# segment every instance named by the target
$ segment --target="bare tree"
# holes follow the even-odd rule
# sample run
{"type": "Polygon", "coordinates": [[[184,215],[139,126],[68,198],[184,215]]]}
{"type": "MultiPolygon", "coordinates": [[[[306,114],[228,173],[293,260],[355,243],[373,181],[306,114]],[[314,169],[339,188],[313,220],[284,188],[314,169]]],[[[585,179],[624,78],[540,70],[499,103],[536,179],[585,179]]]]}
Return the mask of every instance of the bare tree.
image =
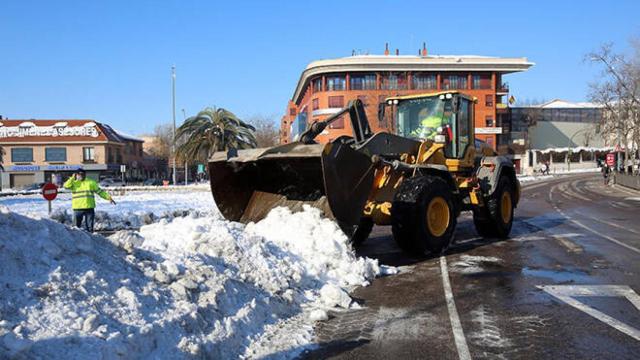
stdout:
{"type": "Polygon", "coordinates": [[[640,92],[640,46],[637,40],[631,42],[635,52],[631,57],[613,52],[612,44],[604,44],[597,50],[586,55],[586,60],[603,65],[603,70],[600,79],[594,83],[590,84],[590,90],[589,97],[591,101],[601,104],[604,110],[600,127],[603,136],[609,140],[614,139],[618,145],[624,146],[625,154],[625,165],[631,151],[636,151],[640,142],[640,102],[639,98],[640,92]]]}
{"type": "Polygon", "coordinates": [[[277,145],[279,142],[279,130],[275,120],[275,116],[256,115],[248,119],[247,121],[255,127],[255,135],[258,147],[269,147],[277,145]]]}
{"type": "Polygon", "coordinates": [[[152,134],[153,142],[149,148],[149,154],[155,157],[163,159],[169,159],[171,152],[172,139],[173,139],[172,133],[173,129],[170,123],[164,124],[156,125],[152,134]]]}

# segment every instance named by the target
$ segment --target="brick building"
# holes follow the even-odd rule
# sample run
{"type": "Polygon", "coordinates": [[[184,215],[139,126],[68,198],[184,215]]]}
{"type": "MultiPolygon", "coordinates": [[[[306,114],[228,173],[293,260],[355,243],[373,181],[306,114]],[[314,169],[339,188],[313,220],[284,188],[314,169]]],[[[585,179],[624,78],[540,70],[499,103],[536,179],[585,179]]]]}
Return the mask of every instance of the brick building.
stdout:
{"type": "Polygon", "coordinates": [[[0,145],[5,151],[3,167],[4,171],[0,172],[0,184],[2,188],[19,188],[29,184],[49,181],[58,182],[67,177],[80,167],[84,168],[89,176],[98,179],[105,176],[120,176],[121,165],[127,165],[126,177],[135,178],[143,176],[142,162],[143,156],[142,146],[143,140],[118,132],[107,125],[91,120],[16,120],[0,119],[0,145]]]}
{"type": "MultiPolygon", "coordinates": [[[[378,104],[391,96],[435,92],[443,90],[459,90],[478,99],[475,109],[476,137],[486,142],[495,148],[499,145],[499,135],[503,133],[502,125],[502,117],[508,115],[508,108],[505,102],[510,90],[502,77],[506,74],[525,71],[534,64],[523,58],[506,58],[453,55],[428,55],[424,46],[419,56],[390,55],[386,49],[385,55],[359,55],[342,58],[316,61],[310,63],[302,73],[281,122],[280,139],[281,143],[290,142],[313,121],[321,120],[334,113],[354,99],[361,99],[366,107],[368,117],[373,131],[392,131],[391,125],[377,120],[378,104]]],[[[351,134],[349,121],[338,120],[317,139],[321,142],[327,142],[339,136],[351,134]]]]}

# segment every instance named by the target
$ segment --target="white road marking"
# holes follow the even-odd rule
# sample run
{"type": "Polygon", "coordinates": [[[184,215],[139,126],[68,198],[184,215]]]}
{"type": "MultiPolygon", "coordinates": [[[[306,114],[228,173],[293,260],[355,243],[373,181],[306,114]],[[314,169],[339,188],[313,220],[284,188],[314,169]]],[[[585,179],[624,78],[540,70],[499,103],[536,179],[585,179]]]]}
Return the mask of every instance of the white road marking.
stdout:
{"type": "Polygon", "coordinates": [[[552,235],[554,234],[550,235],[555,239],[562,245],[566,248],[571,252],[577,253],[581,253],[583,251],[582,247],[576,244],[562,235],[552,235]]]}
{"type": "Polygon", "coordinates": [[[458,313],[456,307],[451,287],[447,266],[447,262],[445,256],[440,256],[440,264],[442,280],[444,289],[446,302],[454,336],[455,343],[459,357],[459,359],[464,360],[471,359],[470,353],[468,347],[458,313]]]}
{"type": "Polygon", "coordinates": [[[539,285],[537,287],[575,308],[582,311],[616,329],[640,341],[640,330],[639,330],[605,314],[600,311],[577,300],[573,297],[590,296],[623,297],[627,299],[640,311],[640,296],[636,293],[629,286],[623,285],[551,285],[543,286],[539,285]]]}
{"type": "Polygon", "coordinates": [[[581,215],[591,219],[602,223],[607,225],[622,229],[629,232],[640,235],[640,232],[637,231],[624,226],[597,218],[589,215],[581,214],[581,215]]]}
{"type": "Polygon", "coordinates": [[[607,235],[601,233],[591,228],[572,218],[567,215],[553,203],[553,196],[552,194],[555,188],[556,187],[551,187],[549,194],[549,199],[551,204],[554,209],[569,221],[601,237],[610,241],[626,248],[640,254],[640,249],[634,247],[618,240],[607,235]]]}

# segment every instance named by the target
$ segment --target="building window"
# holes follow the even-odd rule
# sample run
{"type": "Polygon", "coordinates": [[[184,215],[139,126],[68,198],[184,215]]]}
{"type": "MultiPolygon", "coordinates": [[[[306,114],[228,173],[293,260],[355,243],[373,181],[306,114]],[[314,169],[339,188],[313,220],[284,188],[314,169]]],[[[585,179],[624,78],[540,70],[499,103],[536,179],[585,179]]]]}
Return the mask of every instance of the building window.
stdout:
{"type": "Polygon", "coordinates": [[[59,147],[53,148],[45,148],[45,161],[48,162],[65,162],[67,159],[66,148],[64,147],[59,147]]]}
{"type": "Polygon", "coordinates": [[[319,98],[318,100],[317,98],[312,100],[312,110],[318,110],[319,108],[319,98]]]}
{"type": "Polygon", "coordinates": [[[31,148],[12,148],[11,151],[11,158],[13,163],[33,162],[33,149],[31,148]]]}
{"type": "Polygon", "coordinates": [[[322,78],[320,77],[321,78],[317,78],[312,81],[313,87],[313,91],[314,93],[323,91],[322,90],[322,78]]]}
{"type": "Polygon", "coordinates": [[[326,83],[327,91],[341,91],[346,89],[346,81],[344,76],[331,76],[326,78],[326,83]]]}
{"type": "Polygon", "coordinates": [[[354,74],[350,76],[350,90],[376,90],[376,74],[354,74]]]}
{"type": "Polygon", "coordinates": [[[294,108],[290,108],[289,113],[290,111],[290,116],[295,116],[296,114],[296,109],[294,108]]]}
{"type": "Polygon", "coordinates": [[[407,89],[407,78],[405,73],[390,73],[382,77],[382,81],[381,88],[384,90],[403,90],[407,89]]]}
{"type": "Polygon", "coordinates": [[[414,74],[412,77],[412,89],[437,89],[437,79],[435,74],[414,74]]]}
{"type": "MultiPolygon", "coordinates": [[[[83,147],[83,161],[87,162],[91,161],[95,161],[95,149],[92,147],[83,147]]],[[[111,158],[110,153],[109,151],[109,158],[111,158]]]]}
{"type": "Polygon", "coordinates": [[[474,74],[472,77],[472,88],[475,89],[490,89],[491,87],[491,79],[490,75],[484,74],[474,74]]]}
{"type": "Polygon", "coordinates": [[[467,89],[467,76],[463,75],[449,75],[447,76],[443,76],[442,79],[443,84],[442,85],[442,89],[446,90],[463,89],[467,89]]]}
{"type": "Polygon", "coordinates": [[[364,107],[367,107],[368,105],[368,99],[367,95],[359,95],[358,94],[357,99],[361,101],[364,107]]]}
{"type": "Polygon", "coordinates": [[[488,127],[494,127],[494,120],[492,116],[486,116],[485,119],[485,126],[488,127]]]}
{"type": "Polygon", "coordinates": [[[485,105],[488,107],[493,107],[493,95],[486,95],[485,98],[485,105]]]}
{"type": "Polygon", "coordinates": [[[329,108],[343,108],[344,106],[344,97],[342,96],[329,96],[328,99],[329,104],[328,105],[329,108]]]}
{"type": "Polygon", "coordinates": [[[330,128],[335,129],[343,129],[344,127],[344,114],[340,116],[340,117],[330,124],[330,128]]]}

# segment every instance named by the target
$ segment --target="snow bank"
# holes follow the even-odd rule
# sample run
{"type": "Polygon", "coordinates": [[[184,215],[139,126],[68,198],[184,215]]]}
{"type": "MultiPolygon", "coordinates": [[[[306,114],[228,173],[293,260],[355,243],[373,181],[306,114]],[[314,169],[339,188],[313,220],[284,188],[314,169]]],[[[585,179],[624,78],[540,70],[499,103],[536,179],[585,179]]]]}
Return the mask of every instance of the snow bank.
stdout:
{"type": "MultiPolygon", "coordinates": [[[[210,193],[187,191],[177,191],[173,192],[143,192],[127,193],[123,195],[114,192],[113,197],[117,203],[116,207],[101,199],[97,199],[95,230],[110,230],[138,229],[142,226],[164,219],[170,220],[175,217],[180,217],[192,214],[199,216],[218,214],[210,193]]],[[[8,207],[11,211],[35,218],[48,217],[47,208],[47,202],[39,195],[30,195],[0,198],[0,204],[8,207]]],[[[53,211],[50,218],[66,224],[72,224],[71,195],[68,193],[62,193],[52,203],[53,211]]]]}
{"type": "Polygon", "coordinates": [[[394,270],[381,268],[375,260],[355,256],[344,235],[333,221],[321,218],[320,210],[309,208],[293,214],[286,208],[275,208],[263,221],[247,225],[226,221],[217,216],[175,218],[142,227],[139,232],[121,231],[108,238],[89,234],[46,219],[33,219],[12,212],[0,205],[0,297],[0,357],[79,358],[225,358],[274,356],[279,357],[294,357],[306,348],[311,341],[313,321],[327,318],[327,309],[335,307],[358,308],[346,292],[354,286],[368,284],[376,275],[394,270]]]}

